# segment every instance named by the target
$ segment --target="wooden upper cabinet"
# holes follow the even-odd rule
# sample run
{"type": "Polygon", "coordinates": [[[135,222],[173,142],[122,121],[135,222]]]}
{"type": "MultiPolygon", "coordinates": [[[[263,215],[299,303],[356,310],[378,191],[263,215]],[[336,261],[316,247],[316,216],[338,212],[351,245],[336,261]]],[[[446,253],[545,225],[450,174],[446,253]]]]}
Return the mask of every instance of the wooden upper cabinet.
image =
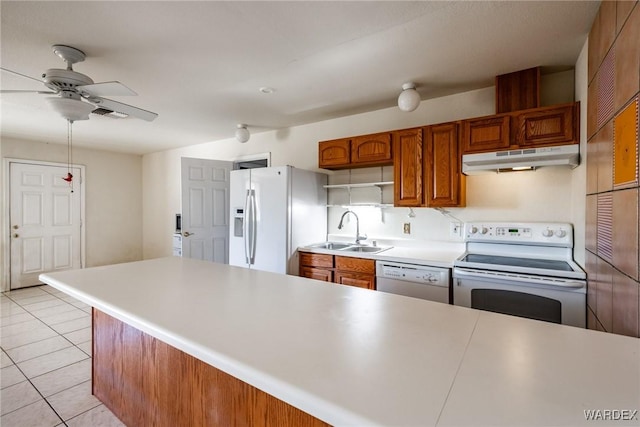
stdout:
{"type": "Polygon", "coordinates": [[[461,172],[459,150],[458,123],[439,124],[424,128],[425,141],[424,166],[426,187],[424,193],[426,207],[456,207],[465,206],[466,193],[465,188],[466,184],[465,177],[461,172]]]}
{"type": "Polygon", "coordinates": [[[517,115],[517,130],[516,141],[519,146],[531,146],[554,145],[566,143],[578,143],[577,113],[578,103],[567,104],[567,105],[547,107],[523,112],[517,115]]]}
{"type": "Polygon", "coordinates": [[[328,141],[323,141],[319,142],[319,167],[327,169],[343,169],[376,166],[384,166],[393,164],[392,153],[391,131],[390,132],[366,135],[328,141]]]}
{"type": "Polygon", "coordinates": [[[540,67],[533,68],[496,76],[495,81],[496,94],[495,98],[496,112],[497,114],[532,108],[538,108],[540,105],[540,67]]]}
{"type": "Polygon", "coordinates": [[[508,149],[510,145],[510,115],[500,115],[466,120],[463,122],[464,130],[462,145],[462,150],[464,154],[479,152],[495,151],[508,149]]]}
{"type": "Polygon", "coordinates": [[[393,132],[394,186],[394,206],[413,207],[417,207],[422,206],[424,201],[423,196],[423,132],[422,128],[415,128],[393,132]]]}
{"type": "Polygon", "coordinates": [[[367,165],[372,164],[378,166],[386,164],[392,164],[392,153],[391,132],[382,133],[355,137],[351,138],[351,163],[361,165],[367,165]]]}
{"type": "Polygon", "coordinates": [[[349,167],[351,160],[351,140],[347,138],[348,139],[342,139],[319,142],[319,167],[327,169],[336,169],[349,167]]]}
{"type": "Polygon", "coordinates": [[[566,104],[516,111],[499,115],[467,120],[463,121],[464,127],[462,149],[462,154],[467,154],[480,152],[501,151],[512,149],[579,143],[579,103],[566,104]]]}

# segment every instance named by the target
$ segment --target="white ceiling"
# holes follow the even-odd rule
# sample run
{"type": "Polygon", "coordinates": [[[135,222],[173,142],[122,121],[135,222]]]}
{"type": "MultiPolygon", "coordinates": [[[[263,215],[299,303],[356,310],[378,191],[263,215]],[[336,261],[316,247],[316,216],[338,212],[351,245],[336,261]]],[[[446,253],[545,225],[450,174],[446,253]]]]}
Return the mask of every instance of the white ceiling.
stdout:
{"type": "MultiPolygon", "coordinates": [[[[138,2],[94,1],[2,1],[0,5],[1,21],[1,66],[37,78],[48,68],[64,68],[64,63],[51,52],[51,44],[66,44],[85,51],[86,61],[75,65],[74,70],[88,75],[96,82],[118,80],[137,92],[139,96],[111,98],[160,114],[153,123],[132,118],[116,119],[91,115],[91,120],[74,122],[74,145],[141,154],[233,137],[236,123],[248,123],[253,134],[393,106],[404,82],[416,81],[423,100],[492,85],[494,76],[535,66],[554,67],[574,66],[600,4],[592,1],[477,1],[417,2],[383,1],[304,1],[215,2],[209,1],[138,2]],[[273,87],[276,92],[266,95],[258,91],[263,86],[273,87]]],[[[1,136],[59,143],[66,142],[66,122],[47,106],[44,94],[2,94],[1,99],[1,136]]],[[[44,89],[37,82],[1,72],[1,89],[44,89]]]]}

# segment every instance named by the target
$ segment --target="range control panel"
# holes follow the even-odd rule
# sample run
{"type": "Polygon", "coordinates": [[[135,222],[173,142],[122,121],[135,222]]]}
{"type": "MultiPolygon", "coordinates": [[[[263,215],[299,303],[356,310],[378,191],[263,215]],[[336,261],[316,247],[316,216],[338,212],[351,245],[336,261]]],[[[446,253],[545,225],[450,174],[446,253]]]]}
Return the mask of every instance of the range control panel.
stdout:
{"type": "Polygon", "coordinates": [[[556,223],[542,222],[520,223],[486,222],[469,222],[465,224],[464,235],[466,242],[510,243],[515,244],[537,244],[569,247],[573,247],[573,228],[571,224],[567,223],[556,223]]]}

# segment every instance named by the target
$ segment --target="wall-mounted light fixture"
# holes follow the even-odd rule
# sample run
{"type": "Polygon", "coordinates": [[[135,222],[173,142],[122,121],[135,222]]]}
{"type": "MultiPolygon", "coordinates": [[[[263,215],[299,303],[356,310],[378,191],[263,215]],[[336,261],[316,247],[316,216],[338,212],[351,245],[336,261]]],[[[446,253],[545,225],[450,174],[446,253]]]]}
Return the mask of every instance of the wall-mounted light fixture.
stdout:
{"type": "Polygon", "coordinates": [[[400,94],[398,98],[398,106],[402,111],[409,112],[413,111],[418,108],[421,101],[420,95],[416,90],[415,83],[409,82],[402,85],[403,90],[400,94]]]}
{"type": "Polygon", "coordinates": [[[237,128],[235,134],[236,139],[240,142],[242,143],[246,143],[249,139],[250,137],[250,133],[248,129],[246,124],[237,124],[237,128]]]}

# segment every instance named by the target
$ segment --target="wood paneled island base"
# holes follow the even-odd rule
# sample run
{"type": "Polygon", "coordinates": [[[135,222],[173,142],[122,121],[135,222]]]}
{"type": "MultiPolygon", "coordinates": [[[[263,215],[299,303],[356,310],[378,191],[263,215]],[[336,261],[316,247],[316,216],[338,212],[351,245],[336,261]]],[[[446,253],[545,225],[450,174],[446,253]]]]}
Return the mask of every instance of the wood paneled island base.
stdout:
{"type": "Polygon", "coordinates": [[[126,426],[269,426],[328,426],[324,422],[226,373],[94,308],[92,312],[93,322],[93,394],[109,408],[126,426]]]}

